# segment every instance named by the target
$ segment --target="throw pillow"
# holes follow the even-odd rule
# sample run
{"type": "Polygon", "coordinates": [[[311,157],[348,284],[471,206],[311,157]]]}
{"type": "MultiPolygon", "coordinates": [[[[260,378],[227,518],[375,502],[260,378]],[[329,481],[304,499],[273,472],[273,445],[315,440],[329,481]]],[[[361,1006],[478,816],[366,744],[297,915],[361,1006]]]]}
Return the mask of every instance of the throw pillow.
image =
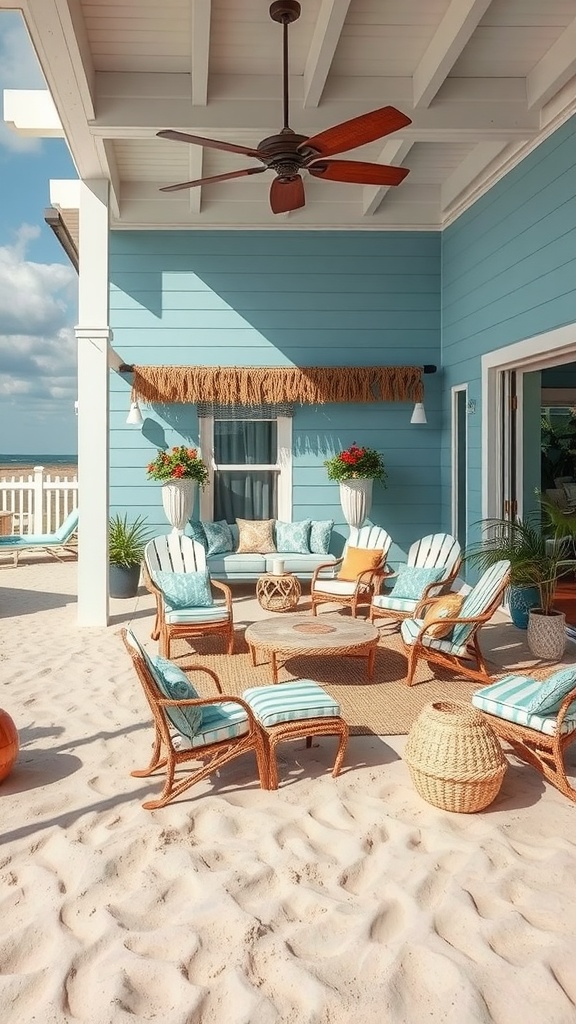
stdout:
{"type": "Polygon", "coordinates": [[[558,670],[542,682],[537,693],[526,707],[526,711],[530,714],[538,714],[543,715],[556,713],[563,699],[576,685],[576,667],[569,667],[558,670]]]}
{"type": "Polygon", "coordinates": [[[274,519],[253,521],[241,519],[236,519],[239,531],[239,536],[238,553],[259,553],[264,554],[276,551],[276,547],[273,534],[274,526],[274,519]]]}
{"type": "Polygon", "coordinates": [[[204,522],[203,527],[208,545],[207,556],[228,552],[234,550],[234,544],[232,535],[229,524],[225,520],[214,522],[204,522]]]}
{"type": "Polygon", "coordinates": [[[403,565],[398,568],[395,582],[391,592],[395,598],[420,601],[427,586],[442,579],[445,572],[443,567],[426,568],[403,565]]]}
{"type": "MultiPolygon", "coordinates": [[[[154,668],[155,680],[161,693],[165,698],[177,700],[196,699],[200,696],[183,671],[167,659],[156,655],[152,660],[154,668]]],[[[176,729],[183,735],[191,739],[198,733],[202,722],[202,708],[194,706],[178,707],[165,707],[166,714],[176,729]]]]}
{"type": "Polygon", "coordinates": [[[210,578],[208,570],[193,572],[179,572],[157,571],[152,574],[154,582],[161,589],[167,604],[173,609],[182,609],[200,607],[209,607],[213,605],[213,599],[210,584],[210,578]]]}
{"type": "Polygon", "coordinates": [[[437,620],[456,617],[460,611],[464,600],[464,596],[456,593],[451,593],[434,601],[434,604],[429,607],[423,620],[425,625],[429,627],[426,635],[439,639],[448,637],[451,633],[454,627],[454,623],[445,623],[437,620]]]}
{"type": "Polygon", "coordinates": [[[310,552],[316,554],[328,554],[331,534],[334,524],[333,520],[327,521],[312,521],[310,532],[309,544],[310,552]]]}
{"type": "Polygon", "coordinates": [[[348,546],[345,553],[343,562],[338,573],[337,578],[341,580],[350,581],[356,581],[359,574],[369,570],[374,570],[381,566],[384,554],[383,549],[371,549],[348,546]]]}
{"type": "Polygon", "coordinates": [[[191,539],[201,544],[205,547],[207,547],[207,539],[202,522],[190,520],[189,523],[191,539]]]}
{"type": "Polygon", "coordinates": [[[280,521],[276,521],[275,528],[276,548],[279,552],[294,553],[301,553],[305,554],[310,553],[309,539],[311,526],[311,520],[307,520],[290,523],[280,521]]]}

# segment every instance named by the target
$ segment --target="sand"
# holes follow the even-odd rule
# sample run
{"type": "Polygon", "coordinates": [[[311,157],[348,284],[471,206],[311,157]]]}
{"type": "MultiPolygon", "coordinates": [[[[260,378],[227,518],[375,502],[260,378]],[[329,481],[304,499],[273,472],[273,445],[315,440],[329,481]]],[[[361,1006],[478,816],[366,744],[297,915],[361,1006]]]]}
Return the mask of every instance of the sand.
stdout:
{"type": "MultiPolygon", "coordinates": [[[[75,622],[75,564],[25,559],[18,568],[0,568],[0,705],[11,713],[19,728],[22,746],[18,765],[0,788],[3,845],[0,851],[0,1020],[5,1024],[81,1021],[96,1024],[161,1020],[165,1024],[419,1024],[426,1023],[569,1024],[576,1021],[576,974],[573,954],[576,931],[576,807],[512,756],[501,794],[490,808],[474,816],[445,813],[423,802],[413,788],[402,755],[405,737],[352,736],[342,776],[334,781],[329,772],[335,741],[322,738],[308,751],[300,740],[280,748],[281,787],[276,793],[259,791],[253,759],[247,756],[161,811],[145,812],[140,803],[159,788],[157,781],[130,778],[131,769],[145,764],[152,740],[147,709],[118,632],[128,621],[153,652],[150,596],[113,603],[109,629],[77,630],[75,622]]],[[[260,613],[255,601],[241,601],[239,619],[245,623],[260,613]]]]}

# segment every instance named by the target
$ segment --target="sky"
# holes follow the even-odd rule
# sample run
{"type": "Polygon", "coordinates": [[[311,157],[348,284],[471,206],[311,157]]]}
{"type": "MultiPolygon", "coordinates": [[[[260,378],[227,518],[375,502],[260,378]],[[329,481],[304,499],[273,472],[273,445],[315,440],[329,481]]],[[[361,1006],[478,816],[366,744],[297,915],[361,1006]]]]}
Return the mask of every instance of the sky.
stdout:
{"type": "MultiPolygon", "coordinates": [[[[78,177],[65,142],[59,139],[23,139],[5,124],[2,114],[0,128],[0,454],[36,454],[69,455],[77,452],[77,421],[73,407],[77,394],[75,325],[77,321],[77,275],[43,216],[50,203],[49,180],[78,177]]],[[[4,89],[43,89],[45,83],[19,11],[0,11],[0,100],[4,89]]]]}

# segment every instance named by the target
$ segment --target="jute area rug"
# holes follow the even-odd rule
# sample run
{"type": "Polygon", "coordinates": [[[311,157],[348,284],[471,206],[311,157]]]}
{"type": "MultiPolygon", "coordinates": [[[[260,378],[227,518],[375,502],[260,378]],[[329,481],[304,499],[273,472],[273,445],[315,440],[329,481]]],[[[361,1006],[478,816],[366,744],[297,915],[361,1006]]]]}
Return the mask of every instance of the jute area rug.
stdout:
{"type": "MultiPolygon", "coordinates": [[[[279,672],[279,682],[300,678],[310,678],[322,685],[340,704],[343,716],[348,722],[353,734],[399,735],[407,733],[420,710],[431,701],[454,700],[469,702],[472,692],[481,685],[422,661],[418,665],[414,683],[410,688],[405,683],[407,664],[397,627],[388,624],[381,629],[373,680],[368,682],[366,658],[347,657],[297,656],[287,660],[279,672]]],[[[248,687],[272,684],[271,667],[266,661],[254,667],[244,639],[244,627],[238,627],[236,634],[235,655],[229,656],[222,653],[222,640],[215,638],[198,639],[192,646],[183,640],[172,644],[171,657],[186,671],[193,665],[204,665],[217,673],[224,692],[239,695],[248,687]]],[[[516,670],[541,678],[559,666],[535,661],[526,646],[525,633],[506,621],[485,626],[481,635],[481,644],[494,679],[516,670]]],[[[199,690],[206,695],[211,692],[200,675],[193,673],[191,677],[199,690]]],[[[561,664],[576,662],[576,647],[571,643],[561,664]]]]}

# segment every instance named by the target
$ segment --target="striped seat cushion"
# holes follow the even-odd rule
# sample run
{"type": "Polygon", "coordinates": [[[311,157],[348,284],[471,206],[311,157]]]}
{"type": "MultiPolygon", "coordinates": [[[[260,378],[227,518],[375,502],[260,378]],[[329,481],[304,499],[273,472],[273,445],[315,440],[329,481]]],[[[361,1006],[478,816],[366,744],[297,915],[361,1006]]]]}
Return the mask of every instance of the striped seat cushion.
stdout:
{"type": "Polygon", "coordinates": [[[242,696],[252,709],[256,717],[264,728],[290,721],[335,717],[340,717],[340,706],[325,690],[312,680],[300,679],[292,682],[259,687],[252,687],[245,691],[242,696]]]}
{"type": "Polygon", "coordinates": [[[246,710],[233,701],[215,705],[206,705],[202,707],[202,718],[198,732],[192,738],[190,749],[221,741],[241,736],[248,731],[248,718],[246,710]]]}
{"type": "Polygon", "coordinates": [[[406,598],[396,598],[392,595],[376,595],[372,601],[373,606],[385,610],[408,612],[413,612],[417,606],[418,602],[417,600],[406,598]]]}
{"type": "MultiPolygon", "coordinates": [[[[466,642],[455,642],[454,639],[437,639],[431,636],[425,635],[422,639],[422,645],[426,647],[459,657],[464,657],[467,653],[466,642]]],[[[424,623],[423,619],[419,619],[410,618],[403,621],[401,625],[401,632],[402,638],[407,645],[412,646],[415,642],[418,635],[424,623]]],[[[469,628],[465,634],[465,638],[470,634],[469,628]]],[[[453,633],[456,634],[456,628],[453,633]]]]}
{"type": "MultiPolygon", "coordinates": [[[[542,687],[542,681],[520,675],[510,674],[497,682],[476,691],[471,698],[473,706],[494,716],[516,724],[528,727],[548,735],[554,735],[557,727],[556,715],[530,713],[528,709],[542,687]]],[[[571,705],[561,727],[561,734],[571,733],[576,730],[576,700],[571,705]]]]}
{"type": "Polygon", "coordinates": [[[209,607],[188,608],[174,609],[167,604],[165,606],[165,619],[168,624],[182,624],[198,622],[202,623],[224,621],[228,619],[228,612],[226,607],[222,605],[213,605],[209,607]]]}

